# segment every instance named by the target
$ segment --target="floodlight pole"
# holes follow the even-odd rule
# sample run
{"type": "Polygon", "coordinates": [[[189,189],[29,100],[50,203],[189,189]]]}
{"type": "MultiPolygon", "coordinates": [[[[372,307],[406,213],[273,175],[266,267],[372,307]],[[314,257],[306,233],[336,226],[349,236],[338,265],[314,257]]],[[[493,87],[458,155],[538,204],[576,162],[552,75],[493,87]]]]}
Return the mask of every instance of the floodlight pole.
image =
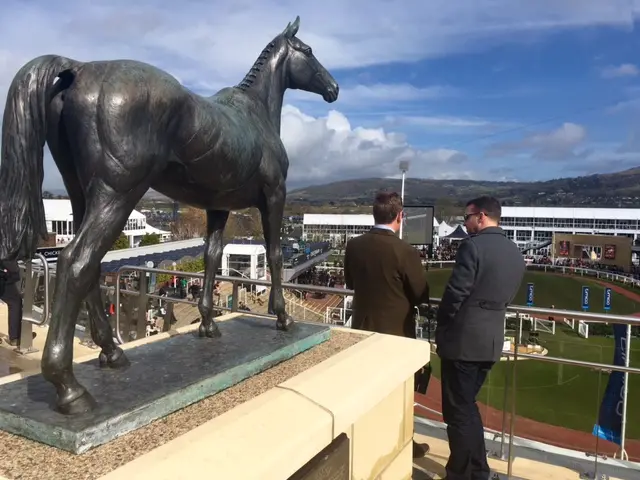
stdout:
{"type": "MultiPolygon", "coordinates": [[[[399,168],[402,172],[401,191],[401,199],[404,207],[404,199],[405,181],[406,173],[409,167],[409,161],[399,161],[399,168]]],[[[404,217],[403,217],[400,225],[399,236],[402,240],[403,237],[403,233],[404,217]]]]}

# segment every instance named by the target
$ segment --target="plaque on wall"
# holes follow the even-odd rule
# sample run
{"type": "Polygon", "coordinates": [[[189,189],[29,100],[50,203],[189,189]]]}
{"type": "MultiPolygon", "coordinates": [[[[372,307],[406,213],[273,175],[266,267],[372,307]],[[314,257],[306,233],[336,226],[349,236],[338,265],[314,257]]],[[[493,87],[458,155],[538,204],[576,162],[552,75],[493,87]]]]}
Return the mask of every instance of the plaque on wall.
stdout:
{"type": "Polygon", "coordinates": [[[559,244],[559,250],[558,255],[568,257],[570,252],[570,242],[568,241],[560,241],[559,244]]]}
{"type": "Polygon", "coordinates": [[[616,246],[611,244],[606,244],[604,247],[604,258],[610,260],[614,260],[616,257],[616,246]]]}
{"type": "Polygon", "coordinates": [[[337,437],[329,445],[291,476],[288,480],[350,480],[349,461],[349,439],[347,435],[343,433],[337,437]]]}

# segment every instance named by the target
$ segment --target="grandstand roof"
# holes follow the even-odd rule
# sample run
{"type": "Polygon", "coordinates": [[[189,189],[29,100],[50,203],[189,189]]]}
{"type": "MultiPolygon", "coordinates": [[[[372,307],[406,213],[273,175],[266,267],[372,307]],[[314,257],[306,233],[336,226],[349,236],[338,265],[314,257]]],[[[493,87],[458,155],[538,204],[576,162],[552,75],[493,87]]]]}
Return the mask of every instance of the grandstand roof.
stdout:
{"type": "Polygon", "coordinates": [[[168,260],[171,261],[177,261],[187,256],[196,257],[204,253],[204,242],[202,238],[196,239],[162,243],[156,245],[111,251],[106,254],[101,264],[101,269],[103,273],[108,273],[115,272],[123,266],[128,265],[142,266],[150,261],[154,262],[156,269],[160,262],[168,260]]]}
{"type": "Polygon", "coordinates": [[[502,217],[533,218],[560,218],[585,219],[640,220],[640,209],[630,208],[589,208],[567,207],[520,207],[502,206],[502,217]]]}
{"type": "MultiPolygon", "coordinates": [[[[352,226],[375,226],[373,215],[363,214],[304,214],[303,219],[303,225],[329,225],[352,226]]],[[[434,216],[433,226],[437,227],[438,223],[434,216]]],[[[412,215],[411,218],[416,218],[425,215],[412,215]]]]}
{"type": "Polygon", "coordinates": [[[139,257],[160,253],[164,253],[172,251],[194,247],[199,247],[203,252],[204,244],[204,238],[195,238],[186,240],[166,242],[148,246],[108,251],[103,258],[103,263],[122,259],[139,257]]]}

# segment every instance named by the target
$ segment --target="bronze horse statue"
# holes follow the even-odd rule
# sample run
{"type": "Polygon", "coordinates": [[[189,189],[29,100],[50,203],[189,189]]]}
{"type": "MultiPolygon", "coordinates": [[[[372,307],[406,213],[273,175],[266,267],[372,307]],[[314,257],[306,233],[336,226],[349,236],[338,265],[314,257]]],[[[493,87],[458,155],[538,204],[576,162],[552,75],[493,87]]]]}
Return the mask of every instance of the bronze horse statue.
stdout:
{"type": "Polygon", "coordinates": [[[58,256],[55,298],[41,366],[43,375],[57,390],[57,410],[66,415],[91,411],[97,403],[74,376],[72,364],[75,323],[83,300],[87,302],[93,341],[101,347],[100,366],[115,368],[128,366],[128,359],[114,341],[111,328],[103,310],[99,282],[101,260],[121,233],[132,210],[150,187],[175,200],[206,210],[207,223],[204,288],[199,304],[200,319],[199,336],[216,337],[221,336],[213,317],[213,292],[215,276],[221,263],[223,231],[231,210],[255,207],[260,210],[272,282],[268,310],[277,316],[276,329],[287,330],[293,322],[286,313],[282,287],[283,258],[280,241],[289,161],[280,136],[281,112],[285,89],[299,89],[321,95],[327,103],[338,99],[339,86],[331,75],[317,60],[310,47],[297,38],[299,16],[267,45],[240,84],[205,98],[185,89],[174,77],[148,64],[127,60],[84,62],[53,55],[37,57],[19,69],[11,84],[4,113],[0,173],[0,259],[32,259],[40,238],[47,238],[42,192],[44,144],[48,145],[71,199],[76,237],[58,256]]]}

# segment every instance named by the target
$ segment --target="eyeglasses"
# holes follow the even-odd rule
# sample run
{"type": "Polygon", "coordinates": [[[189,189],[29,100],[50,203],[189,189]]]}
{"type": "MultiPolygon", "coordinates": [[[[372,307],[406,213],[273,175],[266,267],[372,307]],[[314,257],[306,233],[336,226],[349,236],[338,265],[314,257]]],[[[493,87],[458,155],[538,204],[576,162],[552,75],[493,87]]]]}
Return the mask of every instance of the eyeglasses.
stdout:
{"type": "Polygon", "coordinates": [[[465,222],[470,218],[473,216],[477,215],[481,215],[484,213],[482,212],[472,212],[474,213],[469,213],[464,215],[464,217],[463,217],[465,222]]]}

